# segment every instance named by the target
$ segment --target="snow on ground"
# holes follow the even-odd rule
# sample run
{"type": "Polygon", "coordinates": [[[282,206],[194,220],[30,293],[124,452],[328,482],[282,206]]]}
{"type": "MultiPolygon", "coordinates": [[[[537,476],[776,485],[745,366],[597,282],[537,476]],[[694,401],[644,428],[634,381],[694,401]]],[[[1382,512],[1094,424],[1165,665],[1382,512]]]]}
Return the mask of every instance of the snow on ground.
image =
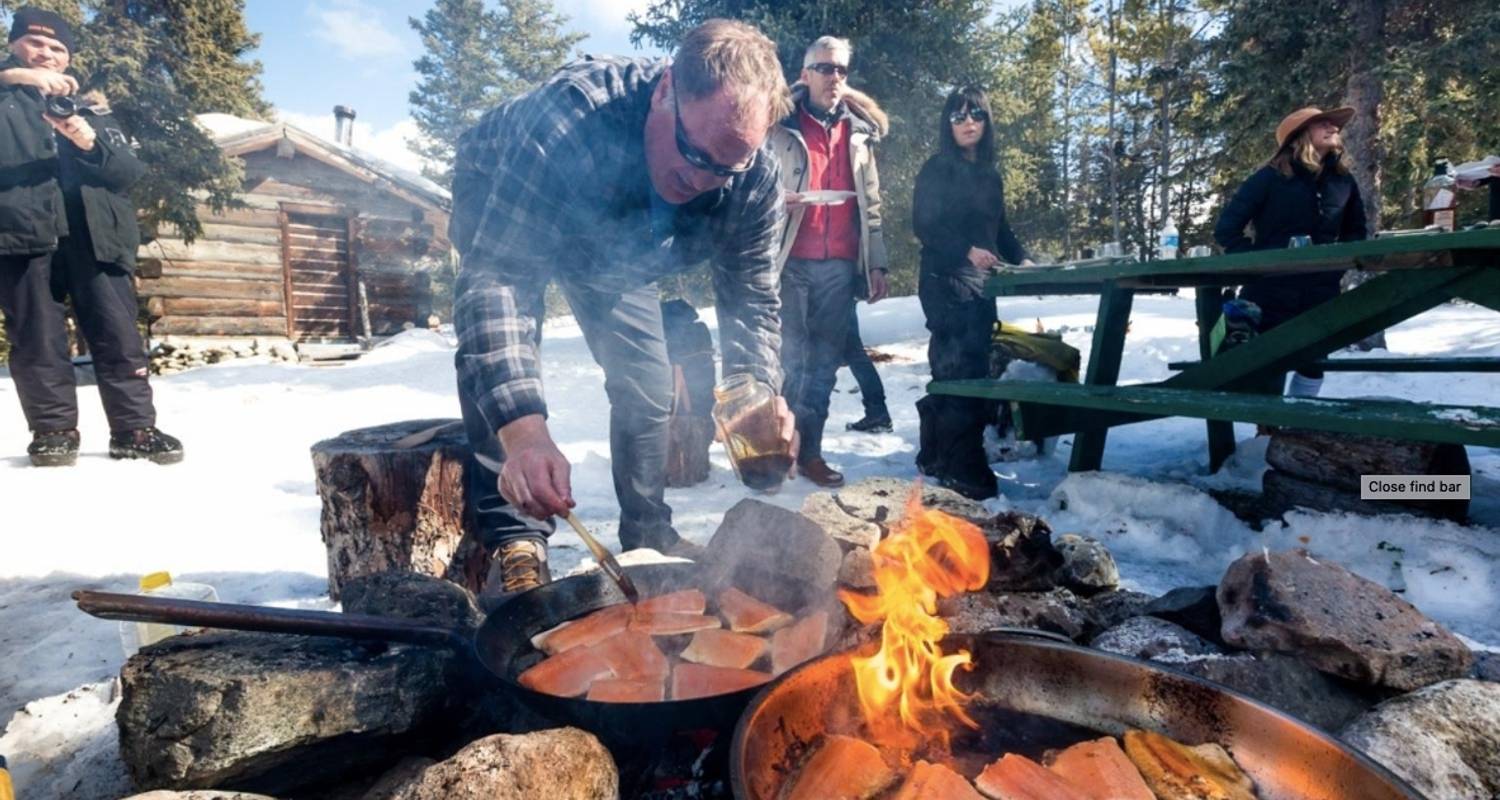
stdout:
{"type": "MultiPolygon", "coordinates": [[[[0,382],[0,494],[5,503],[0,563],[0,721],[10,720],[0,742],[25,798],[114,798],[126,787],[114,737],[114,681],[123,660],[116,626],[78,613],[68,596],[77,587],[129,591],[142,573],[166,569],[179,579],[212,583],[225,601],[327,609],[326,565],[309,447],[344,430],[404,419],[456,416],[451,344],[436,334],[413,330],[355,362],[327,367],[241,360],[153,380],[162,428],[185,440],[188,459],[176,467],[112,462],[106,456],[107,430],[94,387],[80,389],[84,448],[76,468],[43,470],[29,467],[12,382],[0,382]]],[[[1264,467],[1264,444],[1247,425],[1236,426],[1241,448],[1221,473],[1207,476],[1204,422],[1169,418],[1112,431],[1102,473],[1068,475],[1069,436],[1042,458],[997,463],[1005,495],[989,504],[1043,514],[1057,531],[1096,535],[1116,554],[1127,586],[1149,592],[1216,582],[1229,562],[1246,551],[1307,545],[1321,558],[1342,563],[1374,580],[1404,588],[1406,597],[1480,646],[1500,646],[1500,450],[1470,448],[1475,491],[1470,527],[1397,515],[1375,519],[1300,511],[1258,533],[1210,499],[1206,489],[1257,489],[1264,467]]],[[[895,423],[894,434],[868,435],[843,431],[862,412],[852,379],[842,370],[825,441],[826,454],[852,481],[876,475],[915,478],[916,402],[927,379],[923,319],[915,298],[900,298],[860,308],[864,341],[895,357],[880,365],[895,423]]],[[[589,356],[577,326],[566,319],[547,324],[544,345],[552,431],[574,466],[576,511],[608,545],[618,547],[601,372],[589,356]]],[[[1120,381],[1156,381],[1168,376],[1167,362],[1197,358],[1193,302],[1185,297],[1138,297],[1120,381]]],[[[1445,305],[1387,333],[1392,355],[1500,356],[1500,328],[1492,311],[1445,305]]],[[[1329,373],[1324,396],[1388,396],[1455,404],[1494,404],[1493,376],[1329,373]]],[[[746,495],[717,447],[708,483],[667,493],[681,533],[702,543],[712,534],[724,510],[746,495]]],[[[1028,327],[1038,319],[1088,356],[1096,299],[1084,297],[1002,299],[1001,316],[1028,327]]],[[[564,572],[584,561],[586,551],[569,531],[553,539],[555,568],[564,572]]],[[[795,509],[815,487],[799,479],[766,500],[795,509]]]]}

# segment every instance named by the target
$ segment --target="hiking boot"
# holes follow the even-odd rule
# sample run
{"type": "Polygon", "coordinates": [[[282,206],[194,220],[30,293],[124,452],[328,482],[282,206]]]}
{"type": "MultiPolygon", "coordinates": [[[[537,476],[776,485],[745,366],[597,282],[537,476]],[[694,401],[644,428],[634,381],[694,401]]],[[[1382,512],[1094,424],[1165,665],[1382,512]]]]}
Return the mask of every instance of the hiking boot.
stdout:
{"type": "Polygon", "coordinates": [[[46,432],[34,432],[33,439],[27,450],[32,465],[42,467],[75,465],[80,442],[79,432],[75,429],[46,432]]]}
{"type": "Polygon", "coordinates": [[[888,413],[867,414],[859,420],[846,424],[846,430],[867,433],[889,433],[893,431],[892,421],[888,413]]]}
{"type": "Polygon", "coordinates": [[[987,481],[982,476],[974,479],[967,479],[949,475],[935,476],[938,485],[956,492],[971,500],[982,501],[998,496],[998,481],[991,472],[987,481]]]}
{"type": "Polygon", "coordinates": [[[837,488],[844,486],[844,476],[829,465],[823,458],[819,457],[798,464],[799,473],[818,486],[825,488],[837,488]]]}
{"type": "Polygon", "coordinates": [[[110,434],[109,456],[114,459],[146,459],[158,464],[173,464],[183,460],[183,447],[180,441],[154,427],[138,429],[110,434]]]}
{"type": "Polygon", "coordinates": [[[514,595],[538,587],[551,581],[546,545],[543,540],[526,538],[514,540],[499,545],[492,555],[489,571],[481,593],[481,604],[490,609],[514,595]]]}

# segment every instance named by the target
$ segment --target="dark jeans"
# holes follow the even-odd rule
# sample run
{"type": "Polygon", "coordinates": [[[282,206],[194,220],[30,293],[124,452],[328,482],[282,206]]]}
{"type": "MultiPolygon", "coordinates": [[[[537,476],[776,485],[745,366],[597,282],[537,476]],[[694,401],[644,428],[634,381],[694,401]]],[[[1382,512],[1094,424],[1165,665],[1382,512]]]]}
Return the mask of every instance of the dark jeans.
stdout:
{"type": "Polygon", "coordinates": [[[863,344],[858,323],[857,304],[850,303],[848,330],[843,358],[859,386],[865,417],[889,417],[882,381],[863,344]]]}
{"type": "Polygon", "coordinates": [[[784,374],[783,394],[796,418],[799,441],[798,463],[822,457],[821,442],[839,366],[843,363],[848,337],[849,316],[854,304],[854,262],[846,260],[809,260],[790,258],[786,263],[781,275],[782,359],[784,374]]]}
{"type": "MultiPolygon", "coordinates": [[[[983,295],[982,274],[976,271],[956,277],[922,274],[919,286],[919,297],[930,335],[928,355],[933,380],[987,378],[989,371],[993,331],[997,316],[994,300],[983,295]]],[[[926,475],[959,479],[976,485],[995,481],[983,449],[983,430],[994,418],[992,400],[929,394],[917,403],[921,422],[918,467],[926,475]]]]}
{"type": "MultiPolygon", "coordinates": [[[[664,501],[669,414],[672,400],[672,373],[667,357],[658,291],[654,284],[617,296],[563,283],[562,288],[592,355],[605,372],[605,392],[610,402],[610,446],[614,488],[621,508],[619,536],[623,550],[639,547],[667,548],[679,539],[671,524],[671,508],[664,501]]],[[[484,463],[471,463],[469,490],[478,519],[481,542],[491,547],[512,539],[550,536],[555,522],[528,517],[505,501],[498,491],[496,471],[484,463]]],[[[471,447],[493,465],[504,463],[496,431],[489,431],[461,384],[458,396],[471,447]]]]}
{"type": "MultiPolygon", "coordinates": [[[[1339,295],[1340,289],[1336,272],[1290,278],[1267,278],[1247,285],[1240,290],[1239,297],[1257,304],[1262,312],[1258,332],[1264,333],[1339,295]]],[[[1324,377],[1324,371],[1310,367],[1301,367],[1295,371],[1309,378],[1319,379],[1324,377]]],[[[1280,385],[1285,381],[1284,376],[1282,381],[1274,384],[1278,394],[1280,385]]]]}
{"type": "Polygon", "coordinates": [[[0,257],[0,307],[11,348],[9,366],[29,429],[36,432],[50,432],[77,428],[78,416],[75,375],[69,352],[65,299],[71,298],[79,329],[91,352],[100,397],[112,432],[121,432],[155,426],[155,410],[148,380],[149,362],[137,325],[138,306],[130,274],[120,267],[95,261],[91,253],[75,253],[66,238],[60,252],[0,257]]]}

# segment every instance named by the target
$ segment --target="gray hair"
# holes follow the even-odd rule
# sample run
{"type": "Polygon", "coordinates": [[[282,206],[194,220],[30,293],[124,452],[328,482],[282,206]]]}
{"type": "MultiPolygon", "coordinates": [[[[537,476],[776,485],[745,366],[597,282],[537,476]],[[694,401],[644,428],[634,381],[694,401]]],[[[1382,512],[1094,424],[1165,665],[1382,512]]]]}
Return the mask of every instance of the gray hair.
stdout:
{"type": "Polygon", "coordinates": [[[816,54],[826,51],[835,56],[843,55],[846,62],[852,59],[853,47],[849,40],[829,35],[820,37],[810,44],[805,53],[803,67],[805,68],[815,63],[816,54]]]}

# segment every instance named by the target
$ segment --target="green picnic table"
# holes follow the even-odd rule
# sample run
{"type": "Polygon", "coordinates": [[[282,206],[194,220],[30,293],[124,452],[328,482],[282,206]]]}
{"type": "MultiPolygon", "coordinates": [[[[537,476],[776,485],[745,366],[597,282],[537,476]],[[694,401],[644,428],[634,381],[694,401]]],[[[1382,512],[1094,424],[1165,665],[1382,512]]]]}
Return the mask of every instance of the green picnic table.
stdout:
{"type": "Polygon", "coordinates": [[[1164,261],[1100,263],[1006,270],[989,278],[986,291],[993,297],[1057,294],[1098,294],[1100,298],[1089,363],[1082,384],[992,380],[933,381],[928,392],[1010,401],[1020,437],[1034,439],[1068,433],[1076,434],[1069,468],[1074,471],[1099,469],[1109,427],[1170,416],[1207,419],[1210,466],[1215,471],[1234,450],[1233,421],[1500,448],[1500,408],[1382,400],[1340,400],[1281,397],[1264,391],[1285,372],[1302,365],[1373,371],[1500,372],[1500,358],[1373,358],[1324,360],[1329,354],[1457,297],[1500,312],[1500,228],[1459,232],[1403,235],[1357,242],[1164,261]],[[1210,333],[1221,312],[1223,287],[1240,285],[1259,277],[1354,268],[1380,273],[1357,287],[1233,348],[1211,354],[1210,333]],[[1170,365],[1180,372],[1160,383],[1116,386],[1134,294],[1182,288],[1195,288],[1201,361],[1170,365]]]}

